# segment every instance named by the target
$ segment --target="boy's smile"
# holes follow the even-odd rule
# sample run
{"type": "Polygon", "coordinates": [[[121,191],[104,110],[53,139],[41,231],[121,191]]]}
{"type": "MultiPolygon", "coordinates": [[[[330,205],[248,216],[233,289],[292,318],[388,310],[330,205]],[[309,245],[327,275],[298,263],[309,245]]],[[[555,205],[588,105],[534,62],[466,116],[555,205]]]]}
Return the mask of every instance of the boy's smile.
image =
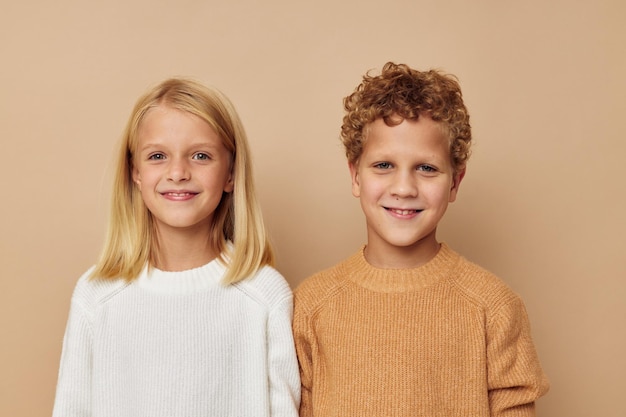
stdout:
{"type": "Polygon", "coordinates": [[[386,268],[402,268],[418,266],[430,260],[438,251],[439,245],[436,239],[436,228],[447,208],[448,203],[454,201],[464,170],[455,175],[450,158],[449,141],[441,126],[423,113],[417,120],[405,120],[395,126],[388,126],[382,119],[378,119],[366,127],[363,151],[356,165],[350,164],[353,194],[359,198],[366,218],[368,237],[366,256],[371,265],[386,268]]]}

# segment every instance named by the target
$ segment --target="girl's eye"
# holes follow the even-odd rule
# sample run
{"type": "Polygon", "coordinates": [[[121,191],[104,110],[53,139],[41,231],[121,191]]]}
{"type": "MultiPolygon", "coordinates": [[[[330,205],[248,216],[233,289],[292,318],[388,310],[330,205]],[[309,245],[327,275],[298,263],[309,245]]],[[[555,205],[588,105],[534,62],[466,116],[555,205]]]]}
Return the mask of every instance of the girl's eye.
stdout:
{"type": "Polygon", "coordinates": [[[374,167],[380,169],[389,169],[391,168],[391,164],[387,162],[382,162],[375,164],[374,167]]]}
{"type": "Polygon", "coordinates": [[[165,155],[161,153],[156,153],[149,155],[148,159],[151,160],[161,160],[165,159],[165,155]]]}
{"type": "Polygon", "coordinates": [[[204,153],[198,153],[193,156],[193,159],[202,160],[209,160],[210,158],[208,154],[204,153]]]}

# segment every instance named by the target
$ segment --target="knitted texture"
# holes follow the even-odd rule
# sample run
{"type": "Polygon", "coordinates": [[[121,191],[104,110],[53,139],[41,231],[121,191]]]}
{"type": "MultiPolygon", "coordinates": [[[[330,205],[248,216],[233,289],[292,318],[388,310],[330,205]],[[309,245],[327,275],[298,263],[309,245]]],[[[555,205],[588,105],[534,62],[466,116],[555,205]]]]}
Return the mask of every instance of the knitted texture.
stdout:
{"type": "Polygon", "coordinates": [[[531,337],[528,319],[523,303],[501,280],[460,256],[443,244],[436,257],[420,268],[399,270],[378,269],[368,264],[362,250],[343,262],[304,281],[295,292],[294,334],[302,381],[302,398],[299,416],[426,416],[430,417],[533,416],[535,400],[548,390],[548,382],[541,369],[531,337]]]}
{"type": "Polygon", "coordinates": [[[292,295],[288,285],[281,275],[272,268],[264,267],[253,277],[228,287],[220,283],[225,269],[219,262],[214,261],[202,267],[182,272],[144,271],[138,279],[130,283],[120,280],[87,280],[88,272],[80,279],[74,291],[64,343],[53,415],[57,417],[87,416],[91,417],[258,416],[296,416],[300,391],[298,370],[291,330],[292,308],[292,295]]]}

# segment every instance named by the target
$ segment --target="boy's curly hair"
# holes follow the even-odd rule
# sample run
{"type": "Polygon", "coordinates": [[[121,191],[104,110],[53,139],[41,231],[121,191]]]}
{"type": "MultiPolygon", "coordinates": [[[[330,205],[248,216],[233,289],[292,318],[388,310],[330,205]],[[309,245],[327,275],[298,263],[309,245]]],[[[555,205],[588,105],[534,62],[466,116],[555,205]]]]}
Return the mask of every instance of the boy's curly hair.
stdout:
{"type": "Polygon", "coordinates": [[[389,62],[384,65],[380,76],[372,76],[368,73],[363,77],[363,81],[352,94],[344,99],[345,114],[341,131],[341,139],[345,149],[347,158],[350,163],[356,163],[362,154],[366,134],[365,130],[368,124],[381,117],[388,126],[398,125],[404,119],[417,119],[421,113],[426,113],[435,121],[439,122],[449,135],[451,161],[456,172],[464,167],[470,155],[471,131],[468,112],[463,102],[461,90],[455,77],[433,70],[422,72],[412,69],[408,65],[389,62]]]}

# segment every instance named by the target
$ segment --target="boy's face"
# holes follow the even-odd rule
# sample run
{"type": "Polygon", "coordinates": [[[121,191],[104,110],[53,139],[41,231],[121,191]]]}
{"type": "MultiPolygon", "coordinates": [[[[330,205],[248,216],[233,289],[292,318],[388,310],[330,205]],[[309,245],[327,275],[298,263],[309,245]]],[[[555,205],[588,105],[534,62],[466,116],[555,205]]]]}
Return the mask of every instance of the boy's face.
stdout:
{"type": "Polygon", "coordinates": [[[450,202],[455,200],[459,185],[464,174],[464,170],[455,175],[450,158],[449,141],[439,124],[426,115],[422,115],[416,120],[405,120],[397,126],[387,126],[381,118],[367,126],[365,146],[357,164],[350,164],[353,195],[359,198],[367,223],[368,244],[366,250],[366,259],[375,266],[393,268],[412,267],[425,263],[437,253],[439,246],[436,240],[436,229],[450,202]]]}

